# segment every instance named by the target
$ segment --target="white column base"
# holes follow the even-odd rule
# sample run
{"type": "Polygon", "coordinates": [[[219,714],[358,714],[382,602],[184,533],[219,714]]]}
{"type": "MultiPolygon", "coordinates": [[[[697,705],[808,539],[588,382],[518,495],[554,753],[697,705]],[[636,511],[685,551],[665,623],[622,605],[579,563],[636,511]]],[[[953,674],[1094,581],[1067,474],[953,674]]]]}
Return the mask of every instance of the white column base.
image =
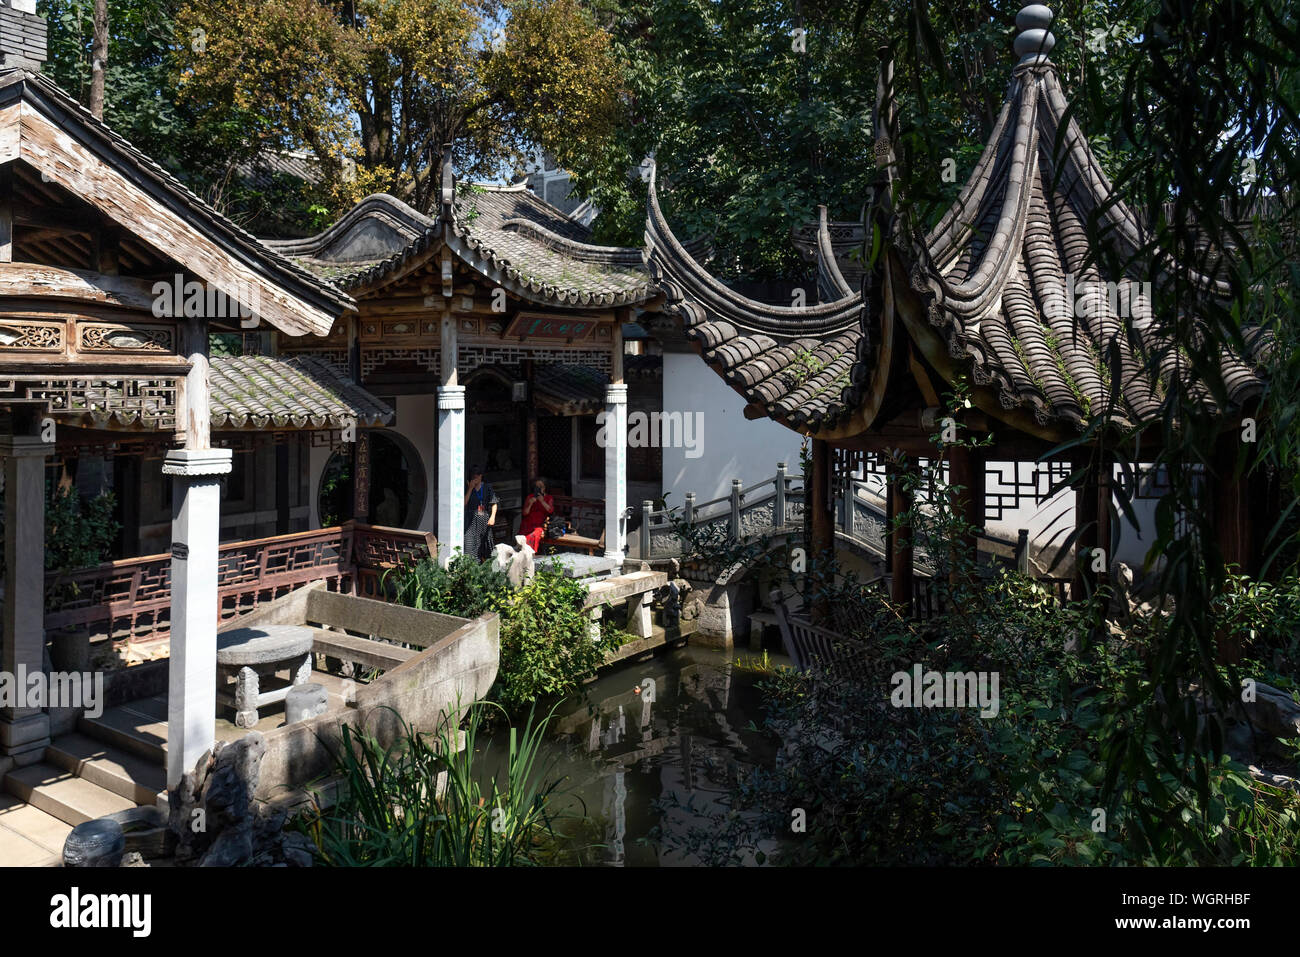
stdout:
{"type": "Polygon", "coordinates": [[[168,451],[162,473],[173,477],[171,633],[169,672],[167,778],[168,789],[176,788],[185,772],[193,769],[198,760],[213,747],[217,689],[216,644],[218,613],[218,558],[220,502],[220,475],[230,473],[232,454],[230,449],[187,450],[168,451]]]}
{"type": "Polygon", "coordinates": [[[438,478],[437,535],[439,547],[439,562],[445,567],[455,554],[464,548],[465,412],[466,405],[465,386],[441,386],[437,393],[438,423],[438,478]]]}

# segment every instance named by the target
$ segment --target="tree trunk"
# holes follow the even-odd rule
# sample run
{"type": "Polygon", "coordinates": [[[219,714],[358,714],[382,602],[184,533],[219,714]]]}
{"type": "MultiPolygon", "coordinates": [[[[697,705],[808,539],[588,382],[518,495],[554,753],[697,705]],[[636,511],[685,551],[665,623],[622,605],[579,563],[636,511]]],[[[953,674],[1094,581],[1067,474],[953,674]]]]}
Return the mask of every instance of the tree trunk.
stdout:
{"type": "Polygon", "coordinates": [[[104,115],[104,86],[108,57],[108,21],[107,0],[95,0],[93,18],[92,68],[88,108],[95,118],[102,120],[104,115]]]}

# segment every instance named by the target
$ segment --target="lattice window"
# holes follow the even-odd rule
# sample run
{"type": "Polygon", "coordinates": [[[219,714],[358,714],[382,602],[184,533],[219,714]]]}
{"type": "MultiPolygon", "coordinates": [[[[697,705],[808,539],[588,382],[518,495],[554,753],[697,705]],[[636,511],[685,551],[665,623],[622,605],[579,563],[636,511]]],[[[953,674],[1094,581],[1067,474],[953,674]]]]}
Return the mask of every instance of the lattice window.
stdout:
{"type": "Polygon", "coordinates": [[[361,373],[363,377],[370,375],[378,368],[390,362],[412,364],[434,375],[440,375],[440,350],[436,348],[397,348],[363,348],[361,354],[361,373]]]}
{"type": "Polygon", "coordinates": [[[72,378],[52,378],[23,376],[0,380],[0,399],[34,400],[45,402],[52,414],[80,416],[98,424],[112,420],[119,424],[128,425],[137,423],[164,430],[175,430],[178,380],[170,377],[72,378]]]}
{"type": "Polygon", "coordinates": [[[458,349],[458,371],[462,376],[483,365],[518,366],[523,359],[531,359],[540,363],[562,363],[586,365],[608,374],[612,373],[612,353],[607,350],[539,348],[526,346],[497,346],[461,345],[458,349]]]}

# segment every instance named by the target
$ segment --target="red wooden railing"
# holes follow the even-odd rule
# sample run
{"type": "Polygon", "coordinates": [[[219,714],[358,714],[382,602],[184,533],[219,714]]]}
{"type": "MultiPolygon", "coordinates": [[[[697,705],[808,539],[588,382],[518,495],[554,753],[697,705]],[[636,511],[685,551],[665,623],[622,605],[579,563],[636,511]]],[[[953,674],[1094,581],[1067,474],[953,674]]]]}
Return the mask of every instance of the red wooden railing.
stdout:
{"type": "MultiPolygon", "coordinates": [[[[222,545],[219,550],[218,573],[219,619],[225,621],[255,610],[258,606],[306,584],[324,580],[331,590],[353,591],[374,596],[385,571],[407,559],[435,555],[437,542],[431,533],[350,523],[341,526],[222,545]]],[[[45,631],[68,629],[139,640],[160,638],[169,632],[171,554],[161,554],[117,561],[46,577],[45,631]]]]}

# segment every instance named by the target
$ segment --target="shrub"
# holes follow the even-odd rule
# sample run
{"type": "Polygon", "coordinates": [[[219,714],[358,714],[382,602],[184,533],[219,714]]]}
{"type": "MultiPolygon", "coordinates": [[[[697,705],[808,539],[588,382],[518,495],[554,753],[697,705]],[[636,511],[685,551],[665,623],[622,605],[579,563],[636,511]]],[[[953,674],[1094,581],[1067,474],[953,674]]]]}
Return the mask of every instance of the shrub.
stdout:
{"type": "Polygon", "coordinates": [[[513,594],[503,613],[501,637],[501,667],[496,697],[509,709],[514,710],[543,696],[563,696],[579,691],[583,679],[592,675],[603,661],[608,644],[604,638],[598,645],[587,636],[589,618],[583,607],[587,592],[586,586],[553,568],[540,568],[533,579],[513,594]]]}
{"type": "Polygon", "coordinates": [[[505,573],[494,569],[490,562],[481,563],[463,555],[456,555],[444,569],[436,559],[428,558],[407,564],[393,574],[394,601],[415,608],[468,618],[473,618],[489,612],[501,612],[510,602],[510,586],[505,573]]]}
{"type": "Polygon", "coordinates": [[[84,501],[74,488],[54,489],[47,501],[45,568],[51,571],[65,571],[95,566],[108,559],[121,525],[113,517],[115,498],[111,492],[105,492],[84,501]]]}
{"type": "Polygon", "coordinates": [[[478,756],[484,746],[477,738],[487,705],[480,703],[469,707],[463,750],[454,746],[455,727],[447,724],[438,735],[416,734],[410,728],[387,750],[372,737],[344,725],[339,771],[345,781],[341,800],[327,811],[317,808],[297,820],[297,827],[313,839],[323,863],[330,866],[508,866],[534,863],[553,833],[549,804],[556,783],[544,783],[537,761],[548,718],[534,724],[531,714],[521,733],[511,726],[504,782],[486,772],[478,756]]]}
{"type": "Polygon", "coordinates": [[[564,696],[580,690],[582,680],[594,674],[611,644],[619,644],[625,636],[616,628],[604,627],[601,642],[593,643],[587,635],[588,617],[583,607],[587,594],[586,585],[567,577],[557,566],[539,567],[533,579],[513,592],[504,573],[460,555],[443,570],[435,560],[425,559],[397,570],[392,581],[395,601],[409,606],[468,618],[494,611],[500,616],[501,660],[494,697],[512,713],[544,696],[564,696]]]}

